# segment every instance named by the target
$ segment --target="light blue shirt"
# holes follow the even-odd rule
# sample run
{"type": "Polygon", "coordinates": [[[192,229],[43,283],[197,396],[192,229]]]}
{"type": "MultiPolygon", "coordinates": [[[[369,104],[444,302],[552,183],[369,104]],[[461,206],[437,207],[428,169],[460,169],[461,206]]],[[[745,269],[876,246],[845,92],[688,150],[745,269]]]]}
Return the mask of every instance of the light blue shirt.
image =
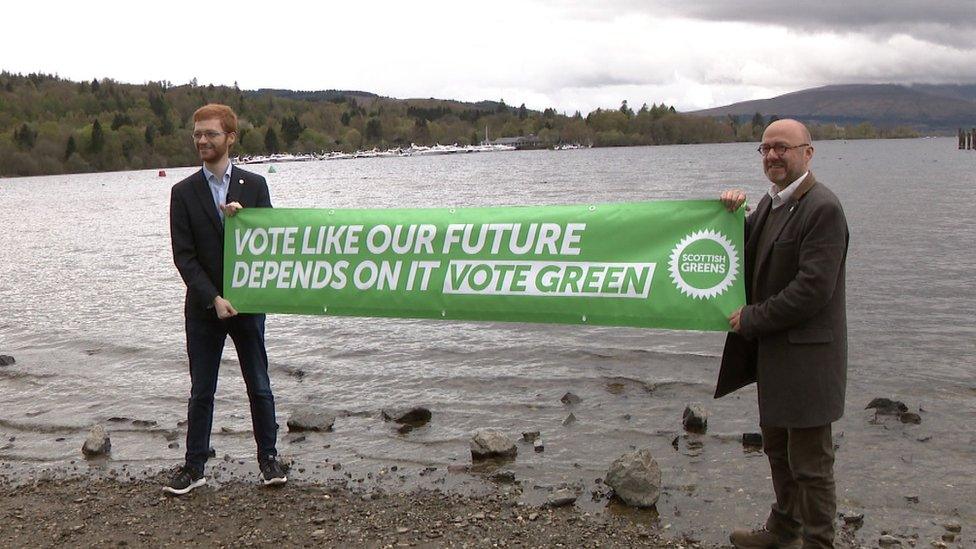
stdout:
{"type": "Polygon", "coordinates": [[[205,164],[203,170],[212,194],[218,214],[223,223],[224,217],[223,211],[220,209],[220,205],[225,204],[231,178],[232,163],[228,162],[226,171],[219,182],[215,174],[209,171],[205,164]]]}

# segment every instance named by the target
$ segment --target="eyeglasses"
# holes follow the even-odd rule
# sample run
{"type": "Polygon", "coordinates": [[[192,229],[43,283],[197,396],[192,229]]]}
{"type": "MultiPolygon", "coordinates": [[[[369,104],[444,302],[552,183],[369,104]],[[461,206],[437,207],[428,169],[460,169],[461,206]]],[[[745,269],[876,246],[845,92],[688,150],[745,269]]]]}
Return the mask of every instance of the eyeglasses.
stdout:
{"type": "Polygon", "coordinates": [[[811,145],[808,143],[804,143],[799,145],[789,146],[782,144],[771,145],[765,144],[760,145],[757,149],[760,155],[764,157],[767,156],[770,151],[775,151],[778,156],[782,156],[786,151],[811,145]]]}
{"type": "Polygon", "coordinates": [[[194,141],[198,141],[203,137],[207,137],[207,140],[212,141],[221,135],[226,135],[227,132],[220,132],[212,130],[206,131],[196,131],[192,133],[192,137],[194,141]]]}

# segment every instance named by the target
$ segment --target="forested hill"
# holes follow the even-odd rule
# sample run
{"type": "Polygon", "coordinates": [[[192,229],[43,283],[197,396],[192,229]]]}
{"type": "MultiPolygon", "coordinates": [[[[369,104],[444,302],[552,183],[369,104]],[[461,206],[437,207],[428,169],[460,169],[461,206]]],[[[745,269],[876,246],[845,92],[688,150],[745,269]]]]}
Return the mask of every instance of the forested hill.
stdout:
{"type": "MultiPolygon", "coordinates": [[[[551,109],[536,111],[492,101],[473,103],[434,99],[393,99],[362,91],[243,90],[226,86],[173,85],[165,81],[134,85],[106,79],[74,82],[53,75],[0,73],[0,176],[34,175],[186,166],[198,163],[190,137],[193,111],[210,101],[228,104],[238,112],[241,124],[235,154],[262,155],[278,152],[300,153],[398,147],[456,143],[463,145],[482,142],[488,133],[491,139],[532,135],[531,146],[544,147],[566,142],[597,146],[617,146],[742,141],[757,140],[768,120],[762,116],[719,118],[693,116],[679,113],[662,103],[633,108],[624,101],[619,107],[568,116],[551,109]]],[[[829,137],[876,137],[875,129],[862,127],[830,128],[829,137]]]]}
{"type": "Polygon", "coordinates": [[[878,85],[834,85],[798,91],[767,99],[749,101],[695,112],[690,114],[720,117],[727,116],[750,116],[757,112],[767,116],[790,117],[823,124],[852,124],[869,123],[877,127],[908,126],[925,132],[954,133],[958,127],[971,127],[976,124],[976,85],[906,85],[882,84],[878,85]]]}

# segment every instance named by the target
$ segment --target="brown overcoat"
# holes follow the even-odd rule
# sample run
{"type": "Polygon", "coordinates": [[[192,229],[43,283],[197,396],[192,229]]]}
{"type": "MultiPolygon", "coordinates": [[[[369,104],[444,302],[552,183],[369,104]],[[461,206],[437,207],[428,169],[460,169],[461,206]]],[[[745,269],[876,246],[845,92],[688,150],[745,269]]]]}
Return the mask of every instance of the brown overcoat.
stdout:
{"type": "Polygon", "coordinates": [[[747,220],[744,271],[748,304],[741,310],[740,333],[730,333],[727,338],[715,394],[717,398],[757,381],[761,426],[797,428],[825,425],[841,418],[844,410],[847,362],[847,335],[845,293],[845,267],[849,238],[848,226],[839,199],[825,186],[817,182],[810,172],[789,201],[781,206],[788,217],[770,246],[759,250],[760,234],[771,208],[771,198],[765,194],[747,220]]]}

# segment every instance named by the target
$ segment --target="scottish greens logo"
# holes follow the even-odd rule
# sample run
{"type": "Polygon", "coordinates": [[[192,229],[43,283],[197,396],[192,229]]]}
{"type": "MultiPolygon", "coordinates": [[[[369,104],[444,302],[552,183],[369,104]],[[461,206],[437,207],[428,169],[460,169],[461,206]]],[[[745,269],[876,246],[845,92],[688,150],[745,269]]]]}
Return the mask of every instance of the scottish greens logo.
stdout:
{"type": "Polygon", "coordinates": [[[694,232],[684,237],[671,252],[669,263],[670,278],[678,290],[683,294],[696,299],[708,299],[721,295],[730,288],[738,275],[738,254],[732,242],[725,235],[710,229],[694,232]]]}

